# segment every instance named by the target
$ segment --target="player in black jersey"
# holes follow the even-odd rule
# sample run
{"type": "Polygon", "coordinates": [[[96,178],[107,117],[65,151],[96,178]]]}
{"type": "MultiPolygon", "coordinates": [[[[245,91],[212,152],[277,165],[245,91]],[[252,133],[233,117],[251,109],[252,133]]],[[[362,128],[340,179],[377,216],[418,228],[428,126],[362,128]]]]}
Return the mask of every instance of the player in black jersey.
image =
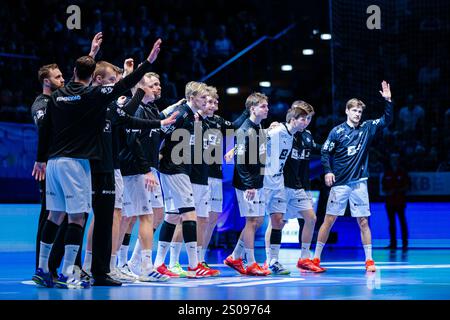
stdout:
{"type": "MultiPolygon", "coordinates": [[[[43,125],[39,131],[38,159],[35,168],[35,174],[40,174],[46,170],[45,161],[49,158],[46,178],[47,188],[47,207],[51,212],[42,232],[41,250],[50,251],[53,243],[58,226],[62,221],[66,213],[69,214],[69,225],[66,234],[65,258],[62,270],[55,286],[62,288],[78,287],[87,288],[90,284],[73,278],[73,265],[82,240],[82,228],[85,223],[84,213],[90,211],[91,205],[91,178],[89,160],[100,160],[102,156],[100,141],[101,137],[101,132],[104,127],[107,104],[113,101],[137,83],[156,59],[160,49],[161,40],[157,40],[147,60],[136,71],[112,86],[89,87],[95,67],[95,61],[90,57],[82,57],[76,60],[74,81],[69,83],[64,89],[58,89],[52,96],[43,125]]],[[[36,275],[42,277],[47,286],[53,286],[50,276],[42,269],[47,264],[49,257],[43,257],[39,264],[36,275]]]]}
{"type": "MultiPolygon", "coordinates": [[[[31,108],[32,117],[38,129],[41,125],[46,112],[48,103],[52,93],[58,89],[63,87],[65,81],[61,72],[57,64],[49,64],[41,67],[38,72],[38,79],[42,86],[42,93],[35,100],[31,108]]],[[[58,230],[49,258],[49,269],[54,278],[57,278],[57,270],[64,254],[64,235],[67,228],[67,217],[65,217],[58,230]]],[[[39,263],[41,235],[43,227],[48,217],[49,212],[46,208],[45,173],[41,172],[38,177],[33,170],[32,176],[36,176],[36,180],[39,180],[39,186],[41,197],[41,209],[39,217],[38,227],[36,241],[36,258],[35,267],[37,270],[39,263]]],[[[95,35],[92,41],[89,56],[95,59],[102,42],[102,32],[95,35]]],[[[81,256],[80,252],[77,256],[75,264],[81,268],[81,256]]],[[[40,278],[36,278],[37,283],[42,282],[40,278]]]]}

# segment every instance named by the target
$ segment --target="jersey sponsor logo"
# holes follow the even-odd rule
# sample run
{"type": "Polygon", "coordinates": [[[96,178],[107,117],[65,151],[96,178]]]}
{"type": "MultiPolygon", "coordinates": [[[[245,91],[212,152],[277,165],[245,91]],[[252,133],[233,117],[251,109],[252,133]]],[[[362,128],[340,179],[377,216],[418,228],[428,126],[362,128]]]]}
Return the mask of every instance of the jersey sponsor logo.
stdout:
{"type": "Polygon", "coordinates": [[[261,155],[265,154],[266,150],[266,146],[265,144],[261,144],[259,147],[259,155],[261,155]]]}
{"type": "Polygon", "coordinates": [[[42,109],[38,110],[37,110],[36,114],[36,118],[39,120],[43,118],[45,114],[45,111],[42,109]]]}
{"type": "Polygon", "coordinates": [[[105,126],[103,132],[107,133],[111,133],[111,122],[110,120],[106,120],[105,126]]]}
{"type": "Polygon", "coordinates": [[[283,149],[281,152],[279,159],[283,160],[286,159],[289,151],[288,149],[283,149]]]}
{"type": "Polygon", "coordinates": [[[119,107],[117,107],[116,110],[117,114],[121,117],[125,117],[126,115],[126,113],[119,107]]]}
{"type": "Polygon", "coordinates": [[[361,144],[357,145],[359,146],[350,146],[347,148],[348,156],[352,156],[356,154],[360,149],[361,148],[361,144]]]}
{"type": "Polygon", "coordinates": [[[217,143],[221,140],[219,140],[217,135],[212,134],[208,134],[208,142],[210,145],[214,145],[219,144],[217,143]]]}
{"type": "Polygon", "coordinates": [[[100,91],[101,91],[102,94],[109,94],[113,91],[113,87],[109,86],[105,86],[103,87],[102,87],[100,91]]]}
{"type": "Polygon", "coordinates": [[[292,149],[291,158],[297,160],[299,159],[298,150],[296,149],[292,149]]]}
{"type": "Polygon", "coordinates": [[[300,158],[302,160],[309,159],[310,157],[310,149],[303,149],[301,153],[300,158]]]}
{"type": "Polygon", "coordinates": [[[189,144],[191,145],[195,145],[195,135],[190,135],[190,139],[189,144]]]}
{"type": "Polygon", "coordinates": [[[372,121],[373,126],[374,125],[378,125],[380,123],[380,119],[375,119],[377,120],[372,121]]]}
{"type": "Polygon", "coordinates": [[[323,149],[326,151],[330,151],[334,148],[335,144],[335,143],[330,141],[330,140],[327,139],[323,146],[323,149]]]}
{"type": "Polygon", "coordinates": [[[115,194],[115,190],[102,190],[102,194],[106,194],[113,195],[115,194]]]}
{"type": "Polygon", "coordinates": [[[245,153],[245,145],[243,144],[239,144],[241,145],[237,145],[236,151],[236,155],[244,155],[245,153]]]}
{"type": "Polygon", "coordinates": [[[81,100],[81,96],[80,95],[76,95],[74,96],[58,97],[57,97],[56,101],[61,102],[59,101],[67,102],[81,100]]]}
{"type": "Polygon", "coordinates": [[[338,134],[344,131],[344,128],[342,127],[336,130],[337,135],[338,134]]]}

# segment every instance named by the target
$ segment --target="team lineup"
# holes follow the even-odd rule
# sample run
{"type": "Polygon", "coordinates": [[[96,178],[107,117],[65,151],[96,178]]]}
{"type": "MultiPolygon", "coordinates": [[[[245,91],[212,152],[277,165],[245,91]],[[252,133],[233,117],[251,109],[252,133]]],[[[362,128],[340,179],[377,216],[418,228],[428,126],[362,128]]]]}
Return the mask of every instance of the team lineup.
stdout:
{"type": "Polygon", "coordinates": [[[39,133],[37,158],[32,174],[40,183],[42,205],[36,243],[36,271],[32,278],[38,286],[64,288],[88,288],[92,286],[118,286],[127,282],[164,282],[174,278],[220,277],[220,271],[208,266],[206,252],[223,206],[222,160],[235,161],[232,185],[235,189],[240,215],[245,218],[245,225],[233,251],[224,261],[225,265],[246,276],[290,275],[290,271],[279,260],[283,227],[289,219],[301,219],[305,221],[301,236],[301,253],[296,266],[302,272],[322,273],[327,270],[320,265],[322,253],[332,227],[338,216],[343,216],[349,202],[351,215],[357,220],[364,249],[366,272],[376,272],[369,223],[370,209],[367,185],[369,148],[372,140],[393,121],[393,106],[389,84],[383,80],[379,94],[385,100],[384,111],[379,119],[361,121],[365,105],[361,100],[352,97],[345,105],[347,121],[333,128],[321,146],[307,129],[315,113],[313,106],[302,100],[294,101],[286,114],[285,123],[272,122],[266,130],[260,124],[269,114],[269,97],[256,91],[247,97],[242,114],[232,122],[216,114],[220,108],[217,89],[202,82],[192,81],[185,85],[185,98],[161,111],[155,103],[162,95],[159,75],[151,71],[161,49],[161,40],[156,41],[147,59],[136,68],[132,59],[125,60],[123,69],[105,61],[96,62],[95,58],[103,40],[101,32],[93,38],[90,54],[76,59],[73,78],[66,84],[57,64],[42,66],[37,75],[44,89],[32,105],[32,114],[39,133]],[[324,220],[320,227],[313,257],[310,251],[316,219],[312,200],[309,167],[311,153],[320,154],[327,187],[331,187],[324,220]],[[265,235],[266,260],[260,265],[255,258],[255,235],[267,215],[270,219],[265,235]],[[83,264],[80,259],[88,213],[92,210],[94,214],[89,226],[83,264]],[[138,237],[130,259],[128,255],[132,229],[139,220],[138,237]],[[184,270],[178,262],[183,243],[188,257],[188,267],[184,270]],[[235,142],[232,149],[223,156],[223,144],[232,134],[235,142]],[[152,248],[155,242],[158,249],[154,260],[152,248]],[[159,228],[159,238],[154,240],[154,233],[159,228]],[[166,266],[166,256],[170,251],[170,262],[166,266]],[[125,96],[131,89],[132,97],[125,96]]]}

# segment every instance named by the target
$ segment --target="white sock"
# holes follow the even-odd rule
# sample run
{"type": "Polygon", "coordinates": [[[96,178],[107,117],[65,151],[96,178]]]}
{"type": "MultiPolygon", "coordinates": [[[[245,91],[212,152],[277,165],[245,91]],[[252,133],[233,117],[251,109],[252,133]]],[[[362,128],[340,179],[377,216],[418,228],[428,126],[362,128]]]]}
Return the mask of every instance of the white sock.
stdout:
{"type": "Polygon", "coordinates": [[[90,273],[92,261],[92,251],[88,250],[85,250],[85,254],[83,264],[83,270],[89,273],[90,273]]]}
{"type": "Polygon", "coordinates": [[[48,244],[41,241],[40,244],[39,260],[39,264],[38,267],[43,269],[44,272],[49,272],[48,263],[48,261],[52,247],[53,244],[48,244]]]}
{"type": "Polygon", "coordinates": [[[201,246],[197,246],[197,252],[198,260],[199,262],[203,262],[204,260],[203,255],[202,257],[203,251],[203,247],[201,246]]]}
{"type": "Polygon", "coordinates": [[[131,264],[137,265],[140,263],[141,259],[141,248],[139,239],[138,239],[135,244],[132,255],[130,261],[131,264]]]}
{"type": "Polygon", "coordinates": [[[319,259],[321,258],[321,254],[323,249],[325,245],[326,244],[319,241],[317,241],[315,249],[314,258],[318,258],[319,259]]]}
{"type": "Polygon", "coordinates": [[[117,255],[111,255],[110,264],[110,272],[111,272],[116,268],[117,264],[117,255]]]}
{"type": "Polygon", "coordinates": [[[310,258],[310,243],[302,243],[301,250],[301,258],[304,259],[310,258]]]}
{"type": "Polygon", "coordinates": [[[202,254],[201,252],[202,256],[202,262],[205,262],[206,260],[205,255],[206,257],[207,248],[202,248],[202,254]]]}
{"type": "Polygon", "coordinates": [[[366,258],[366,262],[368,260],[373,260],[372,255],[372,245],[370,244],[366,245],[363,245],[365,253],[366,258]]]}
{"type": "Polygon", "coordinates": [[[143,275],[150,273],[153,268],[152,257],[152,250],[150,249],[144,249],[146,250],[141,250],[141,262],[142,274],[145,274],[143,275]]]}
{"type": "Polygon", "coordinates": [[[273,262],[278,261],[279,255],[279,253],[281,245],[271,244],[270,247],[270,264],[275,263],[273,262]]]}
{"type": "Polygon", "coordinates": [[[242,254],[244,251],[244,241],[243,241],[239,239],[237,244],[232,254],[232,258],[235,260],[241,258],[242,254]]]}
{"type": "Polygon", "coordinates": [[[266,257],[266,261],[268,265],[270,262],[270,243],[268,247],[267,245],[265,249],[266,257]]]}
{"type": "Polygon", "coordinates": [[[256,262],[254,254],[254,249],[244,248],[247,259],[247,263],[249,266],[256,262]]]}
{"type": "Polygon", "coordinates": [[[192,269],[196,268],[198,264],[197,247],[197,242],[195,241],[193,242],[185,243],[186,251],[187,251],[189,267],[192,269]]]}
{"type": "Polygon", "coordinates": [[[119,250],[118,253],[118,266],[121,267],[128,263],[128,254],[129,246],[127,245],[121,245],[119,250]]]}
{"type": "Polygon", "coordinates": [[[160,240],[159,242],[158,240],[158,245],[157,254],[155,260],[154,265],[158,267],[162,265],[164,263],[167,252],[168,251],[170,247],[170,243],[169,242],[165,242],[160,240]]]}
{"type": "Polygon", "coordinates": [[[73,268],[78,252],[80,246],[78,245],[65,245],[65,250],[62,269],[61,273],[66,276],[71,276],[73,272],[73,268]]]}
{"type": "Polygon", "coordinates": [[[179,262],[180,253],[182,248],[183,243],[181,242],[171,242],[170,245],[170,257],[169,268],[173,268],[175,265],[175,264],[179,262]]]}

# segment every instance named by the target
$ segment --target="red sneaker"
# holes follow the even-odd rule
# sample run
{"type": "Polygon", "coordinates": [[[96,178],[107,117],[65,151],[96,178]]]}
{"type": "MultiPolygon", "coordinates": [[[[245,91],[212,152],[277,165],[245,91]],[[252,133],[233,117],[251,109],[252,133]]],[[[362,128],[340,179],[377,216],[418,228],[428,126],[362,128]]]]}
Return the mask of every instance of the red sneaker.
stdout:
{"type": "Polygon", "coordinates": [[[246,270],[242,261],[242,258],[236,259],[236,260],[231,257],[233,256],[229,255],[224,261],[224,264],[232,268],[237,271],[241,274],[244,275],[246,274],[246,270]]]}
{"type": "Polygon", "coordinates": [[[267,261],[265,261],[263,266],[262,269],[264,270],[268,270],[269,268],[267,261]]]}
{"type": "Polygon", "coordinates": [[[256,276],[266,276],[268,275],[267,271],[263,270],[256,262],[251,265],[247,267],[246,272],[247,275],[256,276]]]}
{"type": "Polygon", "coordinates": [[[198,263],[197,267],[196,268],[192,268],[188,267],[187,274],[187,278],[196,278],[211,277],[213,274],[215,270],[205,268],[202,264],[203,263],[198,263]]]}
{"type": "Polygon", "coordinates": [[[367,273],[368,272],[375,272],[376,270],[375,264],[373,260],[367,260],[365,263],[367,273]]]}
{"type": "Polygon", "coordinates": [[[310,259],[309,258],[303,259],[300,258],[297,263],[297,268],[298,268],[302,271],[312,272],[317,273],[321,273],[325,271],[325,269],[321,267],[320,266],[320,259],[319,262],[319,266],[313,263],[314,262],[310,259]]]}
{"type": "Polygon", "coordinates": [[[172,278],[177,278],[181,277],[177,274],[172,272],[168,269],[164,263],[163,264],[156,268],[156,270],[160,273],[168,276],[172,278]]]}
{"type": "Polygon", "coordinates": [[[219,270],[211,269],[207,263],[206,262],[202,262],[203,267],[210,270],[212,275],[211,276],[215,277],[220,275],[220,271],[219,270]]]}

